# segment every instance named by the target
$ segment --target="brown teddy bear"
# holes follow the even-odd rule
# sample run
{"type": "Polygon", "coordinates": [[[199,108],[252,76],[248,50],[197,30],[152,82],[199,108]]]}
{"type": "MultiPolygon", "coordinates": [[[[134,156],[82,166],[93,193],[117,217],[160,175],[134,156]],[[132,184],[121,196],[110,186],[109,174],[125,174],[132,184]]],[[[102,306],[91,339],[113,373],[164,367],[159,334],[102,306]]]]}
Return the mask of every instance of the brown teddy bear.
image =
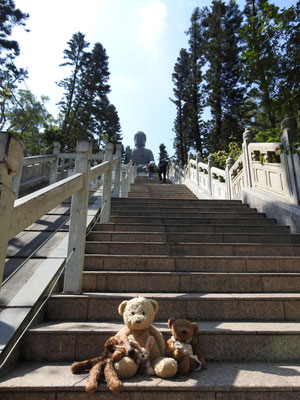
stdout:
{"type": "Polygon", "coordinates": [[[193,337],[194,334],[198,332],[198,325],[187,320],[183,319],[176,319],[172,317],[168,319],[168,325],[171,330],[172,336],[167,342],[166,352],[166,356],[172,357],[178,362],[178,373],[185,375],[191,370],[200,370],[201,368],[206,369],[206,363],[198,343],[193,337]]]}
{"type": "MultiPolygon", "coordinates": [[[[141,297],[137,297],[127,301],[123,301],[119,306],[119,312],[123,317],[125,326],[119,331],[118,335],[127,336],[129,340],[135,340],[140,346],[145,348],[149,336],[154,336],[154,342],[151,348],[149,358],[156,375],[162,378],[170,378],[176,374],[178,368],[176,360],[170,357],[165,357],[165,342],[162,335],[152,324],[159,307],[157,301],[141,297]]],[[[134,360],[125,357],[118,362],[114,364],[115,369],[119,377],[129,377],[128,370],[131,366],[130,363],[136,364],[134,360]]]]}
{"type": "Polygon", "coordinates": [[[107,340],[104,345],[104,350],[100,356],[92,359],[73,363],[71,366],[71,373],[76,374],[86,370],[90,370],[88,378],[85,386],[85,390],[90,393],[94,392],[97,388],[99,381],[104,377],[108,387],[112,392],[114,394],[119,394],[122,390],[123,386],[117,375],[117,374],[114,368],[114,363],[120,360],[121,358],[135,355],[135,351],[131,347],[127,338],[126,337],[114,336],[107,340]]]}

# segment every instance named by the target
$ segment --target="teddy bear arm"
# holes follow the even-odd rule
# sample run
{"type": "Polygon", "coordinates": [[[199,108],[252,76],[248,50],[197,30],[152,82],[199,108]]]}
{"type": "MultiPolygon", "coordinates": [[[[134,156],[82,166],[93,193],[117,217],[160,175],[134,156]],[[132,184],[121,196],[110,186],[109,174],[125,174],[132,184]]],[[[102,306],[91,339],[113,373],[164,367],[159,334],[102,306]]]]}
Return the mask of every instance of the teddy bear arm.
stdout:
{"type": "Polygon", "coordinates": [[[158,346],[160,353],[161,356],[163,356],[165,355],[165,351],[166,347],[165,346],[165,342],[162,333],[157,330],[153,325],[151,325],[149,330],[151,335],[153,335],[158,346]]]}
{"type": "Polygon", "coordinates": [[[206,362],[205,360],[202,352],[200,346],[194,338],[191,342],[192,348],[193,350],[193,354],[197,355],[200,362],[201,362],[203,370],[207,368],[206,362]]]}

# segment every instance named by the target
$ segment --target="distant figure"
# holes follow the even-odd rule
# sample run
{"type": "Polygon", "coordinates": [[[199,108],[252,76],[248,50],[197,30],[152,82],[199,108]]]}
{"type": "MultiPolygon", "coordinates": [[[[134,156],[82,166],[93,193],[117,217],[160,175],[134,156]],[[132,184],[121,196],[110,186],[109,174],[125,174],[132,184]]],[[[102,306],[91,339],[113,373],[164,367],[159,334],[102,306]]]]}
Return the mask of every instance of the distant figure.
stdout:
{"type": "Polygon", "coordinates": [[[159,177],[160,183],[166,183],[166,176],[168,164],[168,162],[164,160],[161,160],[159,163],[158,168],[159,166],[159,177]]]}
{"type": "Polygon", "coordinates": [[[154,159],[153,154],[151,150],[145,148],[146,138],[146,136],[144,132],[139,131],[135,134],[134,139],[135,147],[132,152],[132,160],[133,164],[137,165],[140,164],[145,165],[149,162],[154,161],[154,159]]]}
{"type": "Polygon", "coordinates": [[[148,162],[147,165],[148,178],[151,179],[153,179],[154,171],[155,167],[154,169],[154,163],[152,162],[148,162]]]}
{"type": "Polygon", "coordinates": [[[128,164],[130,162],[132,155],[132,151],[130,147],[131,146],[126,146],[125,151],[125,155],[124,164],[128,164]]]}

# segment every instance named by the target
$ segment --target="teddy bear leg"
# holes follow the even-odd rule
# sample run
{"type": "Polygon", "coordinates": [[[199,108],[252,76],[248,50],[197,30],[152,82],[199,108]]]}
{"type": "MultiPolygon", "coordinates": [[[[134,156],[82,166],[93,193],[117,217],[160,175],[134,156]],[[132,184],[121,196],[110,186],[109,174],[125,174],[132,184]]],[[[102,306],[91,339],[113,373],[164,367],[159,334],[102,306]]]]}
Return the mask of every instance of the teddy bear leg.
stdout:
{"type": "Polygon", "coordinates": [[[155,374],[160,377],[163,378],[170,378],[174,376],[177,373],[178,367],[177,361],[175,359],[166,357],[160,357],[155,360],[152,363],[154,370],[155,374]]]}
{"type": "Polygon", "coordinates": [[[125,378],[129,378],[133,377],[136,373],[138,368],[137,365],[133,359],[129,357],[124,357],[119,361],[115,362],[114,365],[115,370],[117,373],[118,377],[122,379],[125,378]]]}
{"type": "Polygon", "coordinates": [[[100,378],[101,374],[103,373],[103,369],[105,362],[106,361],[101,361],[93,367],[90,371],[85,387],[86,392],[91,393],[95,392],[97,388],[100,378]]]}
{"type": "Polygon", "coordinates": [[[122,390],[123,386],[122,383],[119,379],[115,370],[111,359],[108,359],[104,369],[104,374],[107,385],[113,394],[119,394],[122,390]]]}
{"type": "Polygon", "coordinates": [[[188,374],[188,373],[190,369],[190,357],[186,355],[178,364],[178,370],[179,374],[184,375],[188,374]]]}

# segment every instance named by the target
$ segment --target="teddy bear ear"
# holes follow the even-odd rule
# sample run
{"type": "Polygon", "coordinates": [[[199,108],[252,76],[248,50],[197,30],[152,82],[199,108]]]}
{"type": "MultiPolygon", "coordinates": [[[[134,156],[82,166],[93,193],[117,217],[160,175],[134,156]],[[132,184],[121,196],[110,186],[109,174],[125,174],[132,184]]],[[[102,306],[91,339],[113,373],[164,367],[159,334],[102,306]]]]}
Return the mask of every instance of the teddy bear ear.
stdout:
{"type": "Polygon", "coordinates": [[[128,302],[129,301],[124,300],[126,301],[123,301],[120,305],[119,304],[118,311],[121,316],[123,316],[124,312],[125,309],[128,302]]]}
{"type": "Polygon", "coordinates": [[[175,318],[174,317],[170,317],[168,321],[168,325],[170,329],[171,329],[175,321],[175,318]]]}
{"type": "Polygon", "coordinates": [[[197,333],[199,329],[198,324],[194,323],[193,322],[194,333],[197,333]]]}
{"type": "Polygon", "coordinates": [[[139,344],[134,340],[129,340],[129,343],[131,347],[135,348],[139,351],[140,351],[142,350],[139,344]]]}
{"type": "Polygon", "coordinates": [[[159,309],[159,307],[158,302],[152,299],[150,301],[154,309],[154,312],[157,313],[159,309]]]}

